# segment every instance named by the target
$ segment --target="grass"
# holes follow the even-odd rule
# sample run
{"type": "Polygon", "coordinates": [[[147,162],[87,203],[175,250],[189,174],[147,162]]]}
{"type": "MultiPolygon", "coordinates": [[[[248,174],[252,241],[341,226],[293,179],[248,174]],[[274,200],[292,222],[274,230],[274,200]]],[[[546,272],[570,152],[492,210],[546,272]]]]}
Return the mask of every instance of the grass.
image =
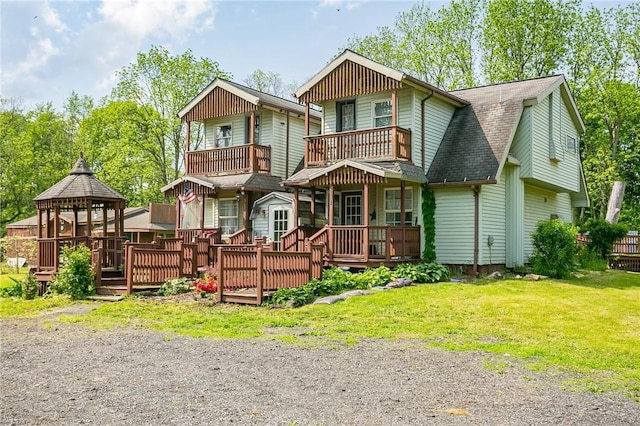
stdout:
{"type": "MultiPolygon", "coordinates": [[[[575,376],[567,387],[597,391],[620,389],[640,400],[640,275],[615,271],[586,273],[582,278],[567,280],[546,280],[537,282],[509,280],[472,284],[446,283],[408,287],[364,297],[354,297],[334,305],[311,305],[296,309],[274,309],[231,305],[211,306],[194,303],[169,303],[130,299],[117,303],[103,304],[86,315],[60,317],[61,321],[97,328],[111,328],[121,326],[143,327],[181,335],[222,339],[270,337],[301,344],[355,343],[362,338],[407,339],[450,350],[463,351],[480,351],[498,354],[509,354],[511,359],[520,358],[528,368],[535,371],[557,369],[575,376]]],[[[38,305],[38,301],[6,301],[0,299],[0,316],[25,315],[44,308],[38,305]]],[[[493,362],[484,366],[501,374],[508,368],[503,362],[493,362]]]]}
{"type": "Polygon", "coordinates": [[[14,281],[10,278],[13,278],[17,280],[22,280],[25,276],[27,274],[22,274],[15,273],[11,274],[4,274],[0,275],[0,288],[8,287],[14,285],[14,281]]]}

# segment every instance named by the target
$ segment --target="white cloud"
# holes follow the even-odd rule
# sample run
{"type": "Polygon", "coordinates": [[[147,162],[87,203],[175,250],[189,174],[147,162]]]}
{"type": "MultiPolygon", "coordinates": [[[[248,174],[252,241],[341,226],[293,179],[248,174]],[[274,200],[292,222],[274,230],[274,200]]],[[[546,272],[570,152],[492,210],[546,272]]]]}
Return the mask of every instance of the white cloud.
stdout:
{"type": "Polygon", "coordinates": [[[61,20],[59,15],[57,11],[52,7],[48,1],[43,4],[43,8],[41,12],[41,16],[45,24],[49,26],[59,33],[66,31],[68,28],[61,20]]]}
{"type": "Polygon", "coordinates": [[[36,44],[31,47],[27,56],[24,60],[20,62],[5,75],[8,81],[12,81],[19,78],[23,75],[31,73],[34,70],[46,64],[49,60],[51,58],[59,53],[59,49],[55,47],[50,38],[47,38],[38,40],[36,44]]]}
{"type": "Polygon", "coordinates": [[[212,1],[202,0],[182,0],[168,1],[146,0],[104,0],[98,10],[104,21],[114,24],[117,28],[128,33],[140,41],[148,36],[158,36],[169,34],[175,37],[185,36],[185,33],[198,32],[213,28],[215,18],[216,8],[212,1]]]}

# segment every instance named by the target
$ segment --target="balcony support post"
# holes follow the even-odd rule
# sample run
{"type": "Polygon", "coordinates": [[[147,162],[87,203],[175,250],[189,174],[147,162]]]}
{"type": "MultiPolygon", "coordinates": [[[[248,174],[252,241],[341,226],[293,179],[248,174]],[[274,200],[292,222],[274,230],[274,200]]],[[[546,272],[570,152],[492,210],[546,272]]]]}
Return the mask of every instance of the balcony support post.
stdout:
{"type": "Polygon", "coordinates": [[[405,226],[405,212],[406,208],[405,203],[405,181],[401,179],[400,184],[400,194],[401,198],[400,203],[400,215],[401,213],[400,224],[401,226],[405,226]]]}
{"type": "Polygon", "coordinates": [[[315,187],[311,187],[311,200],[312,200],[310,205],[311,213],[311,226],[314,227],[316,226],[316,222],[315,218],[316,214],[315,204],[316,200],[316,191],[315,187]]]}
{"type": "Polygon", "coordinates": [[[363,209],[364,221],[363,240],[364,248],[363,246],[364,261],[367,262],[369,261],[369,206],[369,184],[365,182],[363,189],[363,209]]]}
{"type": "Polygon", "coordinates": [[[295,221],[294,226],[300,226],[299,211],[299,189],[296,185],[296,187],[294,187],[294,206],[293,216],[295,221]]]}
{"type": "Polygon", "coordinates": [[[189,152],[190,148],[190,136],[191,130],[190,121],[186,121],[185,140],[185,150],[184,159],[185,167],[185,171],[188,170],[188,159],[187,152],[189,152]]]}
{"type": "Polygon", "coordinates": [[[249,172],[253,173],[257,172],[255,151],[254,147],[255,141],[255,110],[252,110],[250,114],[249,123],[249,172]]]}

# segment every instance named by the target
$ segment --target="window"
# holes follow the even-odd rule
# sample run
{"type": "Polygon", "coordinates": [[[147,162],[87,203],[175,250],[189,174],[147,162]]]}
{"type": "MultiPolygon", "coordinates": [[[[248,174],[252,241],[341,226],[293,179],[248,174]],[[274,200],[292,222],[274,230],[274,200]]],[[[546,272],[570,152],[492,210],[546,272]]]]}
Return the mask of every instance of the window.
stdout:
{"type": "Polygon", "coordinates": [[[229,125],[222,125],[216,127],[216,147],[226,147],[231,146],[232,138],[232,127],[229,123],[229,125]]]}
{"type": "Polygon", "coordinates": [[[355,100],[336,102],[337,120],[336,127],[338,132],[356,130],[355,100]]]}
{"type": "Polygon", "coordinates": [[[568,135],[566,137],[566,142],[565,144],[566,148],[566,152],[573,154],[577,154],[578,151],[577,142],[576,138],[568,135]]]}
{"type": "Polygon", "coordinates": [[[344,195],[345,221],[345,225],[362,225],[362,196],[359,192],[358,194],[354,194],[344,195]]]}
{"type": "MultiPolygon", "coordinates": [[[[401,225],[401,192],[399,188],[397,189],[385,189],[385,221],[387,225],[401,225]]],[[[408,186],[405,190],[405,219],[404,223],[410,225],[411,223],[413,202],[412,189],[408,186]]]]}
{"type": "Polygon", "coordinates": [[[221,199],[219,202],[219,226],[221,229],[222,235],[228,236],[238,231],[238,201],[235,199],[221,199]]]}
{"type": "Polygon", "coordinates": [[[278,208],[273,210],[273,232],[272,237],[276,251],[279,251],[280,247],[280,239],[287,231],[289,227],[289,211],[286,209],[278,208]]]}
{"type": "Polygon", "coordinates": [[[374,102],[373,107],[373,127],[379,127],[390,126],[392,123],[392,107],[391,100],[386,100],[384,101],[374,102]]]}

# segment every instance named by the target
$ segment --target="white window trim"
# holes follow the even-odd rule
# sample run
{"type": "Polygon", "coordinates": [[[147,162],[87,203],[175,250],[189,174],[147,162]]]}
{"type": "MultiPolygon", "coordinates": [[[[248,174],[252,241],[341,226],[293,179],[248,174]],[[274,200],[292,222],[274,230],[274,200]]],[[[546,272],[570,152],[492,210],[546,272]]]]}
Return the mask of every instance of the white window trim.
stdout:
{"type": "Polygon", "coordinates": [[[566,135],[565,140],[565,152],[566,152],[573,155],[577,155],[578,153],[578,141],[576,137],[570,135],[566,135]],[[571,140],[571,144],[570,146],[570,142],[571,140]]]}
{"type": "MultiPolygon", "coordinates": [[[[386,215],[388,212],[393,213],[400,213],[400,209],[396,210],[394,209],[388,210],[386,204],[387,196],[386,198],[387,191],[401,191],[401,187],[392,187],[390,188],[385,188],[384,191],[383,205],[384,217],[383,219],[385,224],[388,224],[386,220],[386,215]]],[[[413,187],[409,186],[410,187],[405,187],[405,197],[407,192],[411,193],[411,201],[410,206],[405,205],[405,213],[410,212],[413,217],[413,204],[414,200],[413,187]]],[[[410,222],[406,225],[411,225],[411,220],[410,222]]],[[[395,226],[401,226],[399,225],[392,225],[395,226]]]]}
{"type": "Polygon", "coordinates": [[[216,148],[229,147],[233,145],[233,125],[230,121],[229,123],[224,123],[216,124],[214,130],[214,145],[216,148]],[[227,138],[218,138],[218,129],[225,126],[229,126],[231,130],[231,135],[227,138]],[[218,141],[224,139],[229,139],[229,144],[225,146],[219,146],[218,141]]]}
{"type": "MultiPolygon", "coordinates": [[[[372,100],[371,105],[371,109],[372,123],[371,121],[372,128],[376,128],[376,118],[382,118],[387,116],[387,115],[377,117],[376,114],[375,108],[376,104],[386,102],[392,103],[392,99],[390,98],[384,98],[380,99],[372,100]]],[[[392,112],[388,115],[389,118],[390,117],[392,122],[392,112]]],[[[393,104],[392,106],[392,110],[393,110],[393,104]]],[[[381,127],[385,127],[387,126],[383,126],[381,127]]]]}
{"type": "MultiPolygon", "coordinates": [[[[234,198],[222,198],[218,200],[218,227],[222,228],[222,219],[230,219],[235,218],[237,222],[237,229],[233,232],[236,233],[240,226],[239,219],[239,212],[240,212],[238,199],[234,198]],[[221,201],[231,201],[235,203],[236,207],[236,216],[223,216],[221,213],[221,201]]],[[[228,236],[232,234],[223,234],[223,236],[228,236]]]]}

